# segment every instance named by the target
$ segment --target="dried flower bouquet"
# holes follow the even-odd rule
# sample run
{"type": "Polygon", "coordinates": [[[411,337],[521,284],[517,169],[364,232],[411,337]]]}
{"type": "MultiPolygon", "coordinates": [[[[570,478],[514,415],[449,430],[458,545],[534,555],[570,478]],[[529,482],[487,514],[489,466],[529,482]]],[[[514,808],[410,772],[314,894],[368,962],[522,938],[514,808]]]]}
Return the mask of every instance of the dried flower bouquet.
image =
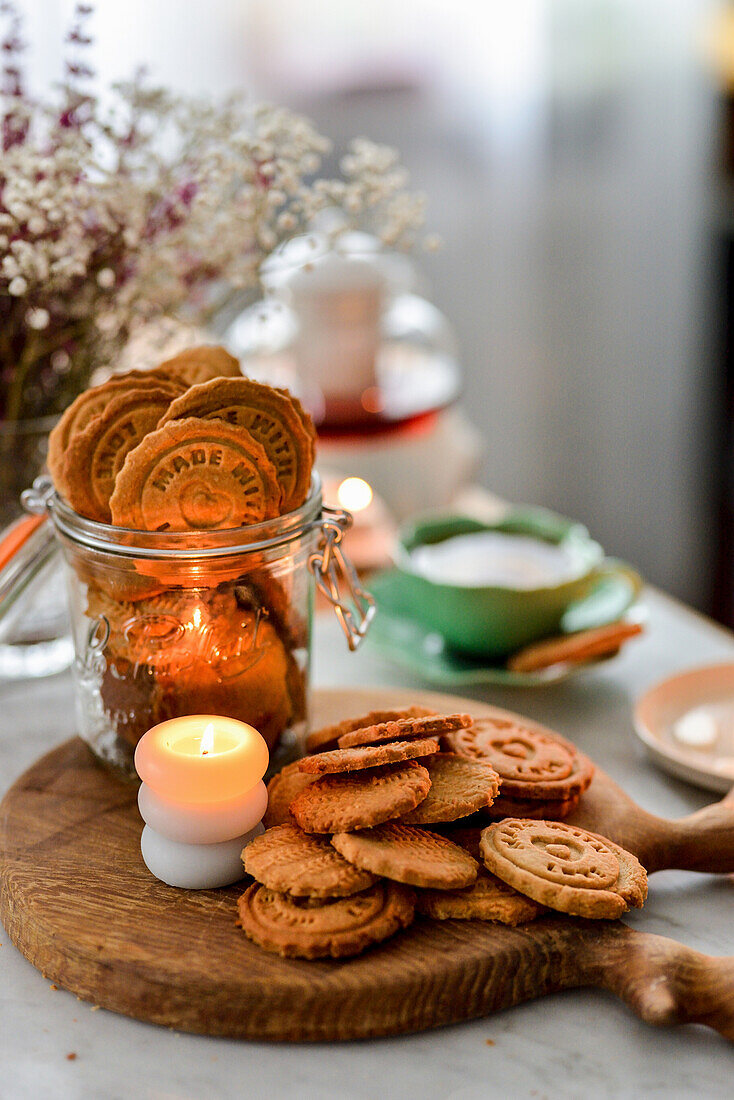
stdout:
{"type": "Polygon", "coordinates": [[[112,360],[137,326],[157,316],[183,317],[205,325],[227,296],[256,286],[261,263],[281,241],[306,229],[320,211],[332,207],[344,212],[348,224],[365,226],[393,245],[410,243],[423,218],[423,199],[406,191],[407,175],[394,151],[361,138],[341,161],[340,179],[317,178],[330,143],[307,120],[280,107],[247,103],[237,96],[218,103],[176,95],[150,85],[142,74],[97,96],[92,92],[94,75],[88,65],[90,7],[79,3],[69,35],[65,79],[54,98],[39,103],[25,89],[19,59],[24,48],[16,5],[0,3],[7,30],[0,44],[3,61],[0,114],[0,421],[17,421],[58,413],[87,383],[94,367],[112,360]]]}

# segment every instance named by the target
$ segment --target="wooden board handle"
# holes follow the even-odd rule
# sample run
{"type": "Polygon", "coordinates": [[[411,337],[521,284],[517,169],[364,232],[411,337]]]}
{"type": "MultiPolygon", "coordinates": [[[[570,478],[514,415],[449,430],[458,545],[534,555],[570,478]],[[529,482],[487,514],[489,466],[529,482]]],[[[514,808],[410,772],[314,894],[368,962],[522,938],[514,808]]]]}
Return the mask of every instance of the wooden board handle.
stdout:
{"type": "Polygon", "coordinates": [[[689,870],[712,873],[734,873],[734,789],[722,800],[683,818],[672,821],[655,816],[642,809],[607,776],[602,775],[603,782],[594,781],[584,795],[578,808],[568,819],[570,824],[575,824],[607,837],[635,854],[649,873],[665,869],[689,870]]]}
{"type": "Polygon", "coordinates": [[[646,933],[637,933],[623,925],[609,924],[595,935],[592,931],[584,935],[575,963],[579,969],[580,984],[587,984],[608,990],[626,1002],[636,1015],[648,1023],[659,1026],[697,1022],[712,1028],[734,1042],[734,957],[713,958],[700,953],[666,938],[646,933]]]}
{"type": "Polygon", "coordinates": [[[649,872],[665,869],[677,869],[713,873],[734,873],[734,788],[721,801],[705,807],[689,816],[671,822],[650,816],[646,822],[647,835],[640,838],[638,857],[649,872]]]}

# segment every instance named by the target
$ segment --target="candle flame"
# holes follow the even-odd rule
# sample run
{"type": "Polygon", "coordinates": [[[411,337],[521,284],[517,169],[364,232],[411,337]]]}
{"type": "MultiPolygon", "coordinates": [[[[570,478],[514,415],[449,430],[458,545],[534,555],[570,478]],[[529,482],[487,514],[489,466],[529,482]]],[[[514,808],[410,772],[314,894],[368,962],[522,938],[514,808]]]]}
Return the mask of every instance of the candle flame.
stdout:
{"type": "Polygon", "coordinates": [[[201,742],[200,753],[202,756],[207,754],[214,748],[214,730],[213,723],[209,722],[207,725],[202,735],[201,742]]]}
{"type": "Polygon", "coordinates": [[[373,492],[371,486],[364,479],[357,477],[349,477],[342,481],[337,490],[337,496],[339,504],[352,513],[361,511],[368,507],[373,498],[373,492]]]}
{"type": "Polygon", "coordinates": [[[201,627],[201,623],[202,617],[200,608],[194,608],[192,619],[194,628],[198,629],[201,627]]]}

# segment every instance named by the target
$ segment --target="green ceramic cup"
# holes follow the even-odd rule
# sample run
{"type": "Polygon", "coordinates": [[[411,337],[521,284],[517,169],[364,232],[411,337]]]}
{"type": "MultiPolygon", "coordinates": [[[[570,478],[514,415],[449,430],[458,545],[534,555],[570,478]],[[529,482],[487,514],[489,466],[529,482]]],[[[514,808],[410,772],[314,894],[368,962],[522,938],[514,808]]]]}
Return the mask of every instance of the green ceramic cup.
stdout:
{"type": "Polygon", "coordinates": [[[400,531],[396,564],[401,575],[400,594],[401,612],[440,634],[453,650],[478,657],[502,659],[527,644],[546,636],[616,621],[634,602],[642,589],[642,577],[626,563],[605,557],[602,547],[591,539],[586,528],[546,510],[528,507],[510,510],[497,523],[484,523],[464,516],[452,515],[424,517],[404,526],[400,531]],[[432,582],[412,569],[411,552],[421,545],[434,544],[451,537],[479,531],[496,531],[530,536],[558,544],[570,545],[583,570],[579,576],[553,586],[528,589],[493,586],[469,587],[432,582]]]}

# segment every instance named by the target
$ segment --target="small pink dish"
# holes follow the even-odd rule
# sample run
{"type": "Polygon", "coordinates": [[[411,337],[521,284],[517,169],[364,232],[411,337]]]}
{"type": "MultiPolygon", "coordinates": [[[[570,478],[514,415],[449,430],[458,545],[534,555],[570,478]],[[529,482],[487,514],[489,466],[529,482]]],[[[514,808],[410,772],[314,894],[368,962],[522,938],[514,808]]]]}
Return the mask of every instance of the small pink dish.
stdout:
{"type": "Polygon", "coordinates": [[[683,780],[714,791],[728,791],[734,784],[734,662],[691,669],[661,681],[642,695],[636,703],[633,718],[636,732],[650,755],[662,769],[683,780]]]}

